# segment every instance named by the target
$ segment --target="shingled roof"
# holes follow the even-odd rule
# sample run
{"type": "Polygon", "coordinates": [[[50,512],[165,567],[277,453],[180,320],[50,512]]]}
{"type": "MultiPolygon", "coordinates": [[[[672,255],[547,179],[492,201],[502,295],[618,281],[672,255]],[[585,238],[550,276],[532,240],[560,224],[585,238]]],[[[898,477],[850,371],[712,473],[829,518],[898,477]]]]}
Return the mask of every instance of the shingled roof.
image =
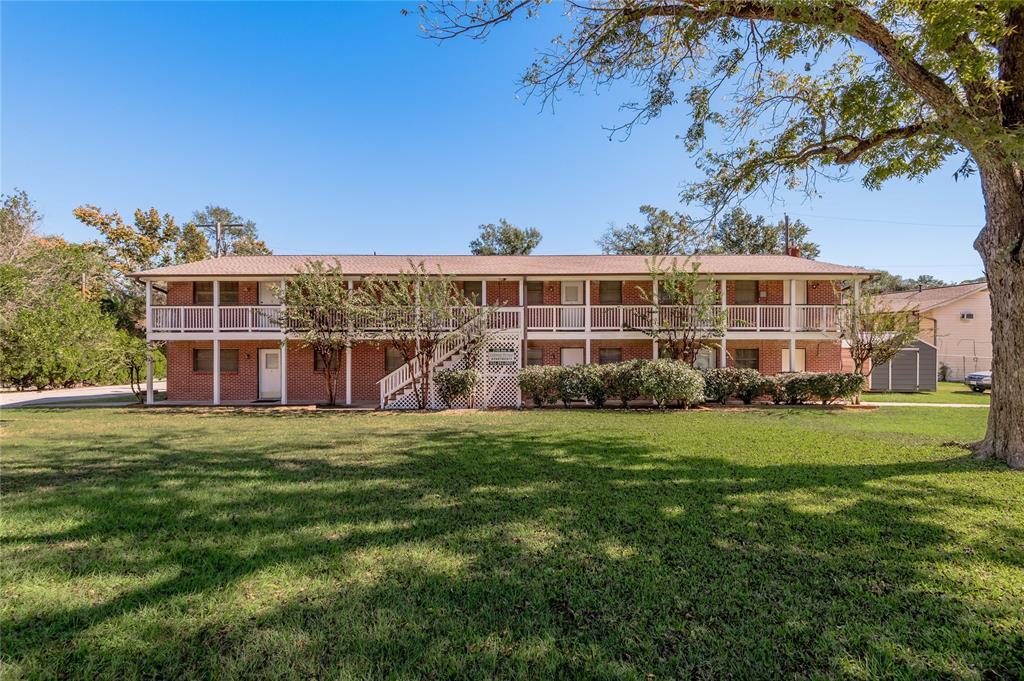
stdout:
{"type": "Polygon", "coordinates": [[[930,288],[884,294],[878,296],[879,303],[893,310],[906,309],[913,309],[921,312],[941,306],[962,298],[987,289],[987,282],[974,283],[930,288]]]}
{"type": "MultiPolygon", "coordinates": [[[[270,255],[266,256],[229,256],[137,272],[133,276],[142,279],[183,279],[197,277],[266,277],[295,275],[313,261],[323,261],[327,266],[340,267],[345,274],[355,276],[396,274],[410,268],[410,262],[423,263],[428,271],[440,271],[453,276],[529,276],[618,275],[631,276],[648,274],[649,256],[609,255],[541,255],[517,256],[427,255],[270,255]]],[[[873,273],[866,269],[783,255],[703,255],[691,257],[690,261],[699,262],[702,273],[714,275],[819,275],[823,276],[868,275],[873,273]]],[[[669,266],[674,256],[680,266],[685,266],[687,257],[666,255],[663,266],[669,266]]]]}

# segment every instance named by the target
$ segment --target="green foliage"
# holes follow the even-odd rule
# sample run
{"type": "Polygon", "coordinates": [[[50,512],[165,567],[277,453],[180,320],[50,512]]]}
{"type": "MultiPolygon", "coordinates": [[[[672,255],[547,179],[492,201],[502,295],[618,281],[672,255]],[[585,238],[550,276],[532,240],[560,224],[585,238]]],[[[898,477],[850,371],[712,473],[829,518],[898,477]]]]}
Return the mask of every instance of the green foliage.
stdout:
{"type": "MultiPolygon", "coordinates": [[[[872,293],[881,293],[911,291],[921,288],[930,288],[953,285],[930,275],[921,275],[915,278],[907,278],[882,270],[874,277],[863,284],[863,290],[872,293]]],[[[960,283],[976,283],[971,280],[960,283]]],[[[979,280],[984,281],[983,277],[979,280]]]]}
{"type": "Polygon", "coordinates": [[[475,255],[529,255],[538,246],[542,239],[541,233],[535,228],[520,228],[513,225],[502,217],[497,225],[491,223],[479,225],[480,233],[479,237],[470,242],[471,253],[475,255]]]}
{"type": "Polygon", "coordinates": [[[587,365],[583,364],[565,367],[558,367],[553,374],[553,389],[557,399],[561,401],[565,407],[569,408],[572,402],[582,400],[584,396],[585,387],[587,380],[587,365]]]}
{"type": "Polygon", "coordinates": [[[555,378],[561,367],[551,366],[528,366],[520,370],[519,377],[519,385],[522,391],[528,395],[535,406],[540,407],[546,404],[553,404],[558,398],[555,389],[555,378]]]}
{"type": "Polygon", "coordinates": [[[585,364],[572,367],[578,375],[582,390],[582,395],[589,403],[598,408],[603,407],[607,399],[611,396],[615,364],[585,364]]]}
{"type": "Polygon", "coordinates": [[[621,255],[689,255],[709,250],[709,245],[703,230],[695,226],[686,215],[678,212],[673,213],[650,205],[642,205],[639,210],[646,218],[646,223],[642,225],[631,223],[622,228],[610,227],[597,242],[603,253],[621,255]]]}
{"type": "MultiPolygon", "coordinates": [[[[781,220],[773,224],[762,216],[755,216],[738,206],[721,216],[713,230],[711,251],[717,253],[743,255],[780,254],[785,253],[785,223],[781,220]]],[[[810,227],[798,219],[790,222],[790,244],[801,249],[801,257],[815,259],[821,254],[819,245],[808,240],[810,227]]]]}
{"type": "Polygon", "coordinates": [[[735,386],[733,394],[745,404],[749,405],[756,399],[770,392],[771,388],[771,378],[762,374],[756,370],[752,369],[735,369],[735,386]]]}
{"type": "Polygon", "coordinates": [[[704,379],[700,372],[683,362],[669,359],[645,361],[643,372],[643,394],[655,402],[659,408],[664,409],[671,403],[677,402],[686,408],[704,401],[704,379]]]}
{"type": "Polygon", "coordinates": [[[648,308],[638,313],[639,326],[634,329],[657,341],[663,355],[693,365],[702,349],[716,345],[724,330],[725,314],[719,302],[719,292],[710,279],[701,275],[699,262],[685,257],[682,267],[675,257],[666,266],[665,259],[652,256],[647,263],[652,282],[652,294],[640,288],[640,294],[648,308]],[[670,310],[658,310],[662,306],[687,306],[685,314],[670,310]],[[653,292],[655,286],[658,291],[657,296],[653,292]]]}
{"type": "Polygon", "coordinates": [[[847,342],[854,365],[854,373],[862,374],[868,364],[878,366],[891,360],[899,351],[918,337],[920,329],[920,318],[913,309],[889,306],[875,294],[869,291],[862,291],[858,298],[851,297],[838,308],[839,335],[847,342]]]}
{"type": "Polygon", "coordinates": [[[834,372],[835,373],[825,373],[811,374],[809,380],[809,391],[820,400],[821,404],[829,404],[839,399],[850,399],[861,392],[867,384],[867,378],[858,374],[834,372]]]}
{"type": "Polygon", "coordinates": [[[609,396],[617,398],[621,401],[623,408],[627,407],[629,402],[634,400],[641,396],[644,388],[644,370],[645,360],[638,359],[606,365],[609,376],[609,396]]]}
{"type": "Polygon", "coordinates": [[[20,388],[34,387],[41,388],[69,387],[81,383],[102,384],[112,379],[123,367],[119,360],[118,345],[120,337],[111,318],[103,314],[98,303],[86,299],[70,287],[50,291],[32,306],[23,308],[0,329],[0,382],[20,388]]]}
{"type": "Polygon", "coordinates": [[[438,396],[446,408],[451,408],[454,402],[461,399],[468,402],[475,386],[479,383],[480,373],[474,369],[459,370],[453,369],[445,369],[436,372],[434,376],[434,385],[438,396]]]}
{"type": "Polygon", "coordinates": [[[195,211],[186,227],[187,235],[183,232],[187,242],[183,247],[186,257],[195,257],[202,249],[194,234],[198,232],[204,235],[207,242],[207,252],[217,256],[218,250],[221,255],[269,255],[273,253],[263,240],[259,239],[256,223],[237,214],[224,206],[208,205],[204,209],[195,211]],[[221,240],[218,246],[216,223],[221,222],[221,240]]]}
{"type": "Polygon", "coordinates": [[[709,369],[704,372],[705,386],[705,401],[725,404],[729,398],[736,394],[737,386],[737,369],[729,367],[709,369]]]}

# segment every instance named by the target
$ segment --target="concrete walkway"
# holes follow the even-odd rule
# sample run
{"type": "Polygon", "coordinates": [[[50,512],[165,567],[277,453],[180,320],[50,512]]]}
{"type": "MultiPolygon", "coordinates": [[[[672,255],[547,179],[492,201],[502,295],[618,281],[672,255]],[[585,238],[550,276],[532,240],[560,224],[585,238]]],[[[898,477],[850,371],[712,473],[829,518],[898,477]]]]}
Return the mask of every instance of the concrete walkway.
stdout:
{"type": "MultiPolygon", "coordinates": [[[[131,405],[132,401],[123,401],[125,397],[132,396],[131,385],[118,385],[116,386],[102,386],[39,391],[33,390],[20,392],[14,391],[0,392],[0,408],[35,406],[61,406],[77,404],[93,406],[118,406],[131,405]]],[[[166,381],[154,381],[154,391],[166,391],[166,381]]]]}

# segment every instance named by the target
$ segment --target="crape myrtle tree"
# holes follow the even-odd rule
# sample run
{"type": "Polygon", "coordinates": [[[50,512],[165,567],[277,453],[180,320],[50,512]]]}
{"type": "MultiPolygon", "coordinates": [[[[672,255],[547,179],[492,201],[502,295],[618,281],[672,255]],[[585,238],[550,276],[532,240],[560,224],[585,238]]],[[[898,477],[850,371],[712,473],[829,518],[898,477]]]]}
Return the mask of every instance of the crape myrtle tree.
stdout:
{"type": "Polygon", "coordinates": [[[429,402],[430,376],[433,369],[434,352],[442,342],[457,336],[461,347],[477,350],[480,340],[486,333],[484,321],[495,310],[468,299],[452,278],[441,271],[430,272],[423,262],[409,261],[407,269],[394,276],[370,276],[362,281],[356,296],[364,336],[377,344],[394,348],[409,368],[415,400],[419,409],[427,409],[429,402]]]}
{"type": "Polygon", "coordinates": [[[358,316],[348,284],[341,269],[319,261],[312,261],[285,284],[280,293],[285,312],[280,317],[280,324],[285,333],[298,335],[302,344],[310,348],[321,363],[329,405],[334,406],[337,402],[340,351],[351,346],[358,332],[353,323],[358,316]]]}
{"type": "Polygon", "coordinates": [[[918,179],[953,162],[958,179],[977,174],[985,207],[985,224],[973,243],[985,266],[993,312],[993,395],[987,434],[976,450],[978,457],[998,457],[1017,469],[1024,465],[1024,239],[1024,1],[969,2],[957,0],[615,0],[550,4],[542,0],[499,0],[492,3],[435,2],[422,8],[426,33],[441,40],[464,36],[483,38],[503,23],[564,7],[570,27],[525,72],[522,83],[548,103],[563,89],[578,90],[623,79],[646,91],[645,97],[626,106],[631,111],[619,130],[653,119],[678,102],[686,103],[692,120],[684,138],[707,177],[684,190],[682,199],[707,204],[711,216],[755,192],[784,187],[814,193],[819,180],[840,178],[854,165],[861,166],[864,186],[875,190],[894,177],[918,179]],[[708,129],[722,129],[713,139],[708,129]]]}
{"type": "Polygon", "coordinates": [[[648,269],[653,283],[652,290],[638,289],[647,306],[638,311],[638,323],[632,329],[643,333],[658,342],[659,354],[665,357],[686,362],[691,366],[695,364],[702,349],[717,347],[725,326],[725,316],[714,282],[700,274],[699,262],[685,262],[681,267],[674,257],[666,266],[665,259],[652,256],[648,262],[648,269]],[[659,293],[652,293],[655,285],[659,293]]]}

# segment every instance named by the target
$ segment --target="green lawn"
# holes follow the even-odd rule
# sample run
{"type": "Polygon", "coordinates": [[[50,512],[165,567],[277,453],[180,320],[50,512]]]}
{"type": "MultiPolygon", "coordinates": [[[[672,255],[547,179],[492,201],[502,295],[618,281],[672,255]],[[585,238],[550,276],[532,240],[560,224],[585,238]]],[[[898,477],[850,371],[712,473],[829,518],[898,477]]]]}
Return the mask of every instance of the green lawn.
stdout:
{"type": "Polygon", "coordinates": [[[990,392],[980,393],[973,392],[964,383],[950,382],[937,382],[937,392],[903,393],[876,393],[866,392],[862,394],[862,402],[906,402],[929,403],[974,404],[990,404],[990,392]]]}
{"type": "Polygon", "coordinates": [[[980,438],[988,411],[943,409],[854,411],[766,410],[676,413],[561,411],[385,415],[317,412],[39,409],[4,411],[0,577],[2,678],[612,678],[1019,678],[1024,662],[1024,475],[971,459],[963,449],[941,443],[980,438]]]}

